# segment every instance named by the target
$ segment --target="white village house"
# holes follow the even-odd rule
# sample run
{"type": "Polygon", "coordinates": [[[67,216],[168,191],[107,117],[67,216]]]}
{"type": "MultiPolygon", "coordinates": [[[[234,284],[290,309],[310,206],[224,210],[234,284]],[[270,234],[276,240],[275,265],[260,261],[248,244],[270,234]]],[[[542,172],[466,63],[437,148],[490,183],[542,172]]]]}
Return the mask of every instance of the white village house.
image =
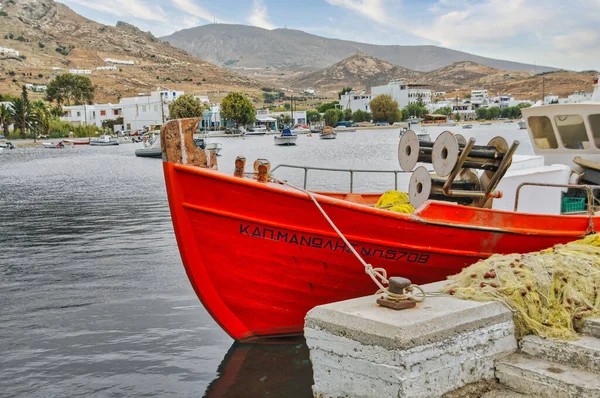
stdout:
{"type": "Polygon", "coordinates": [[[115,119],[122,116],[121,106],[117,104],[96,104],[92,105],[63,106],[63,116],[59,119],[71,123],[76,126],[95,125],[100,128],[102,127],[102,122],[106,120],[115,119]]]}
{"type": "Polygon", "coordinates": [[[431,103],[432,93],[428,85],[418,84],[412,84],[406,83],[404,79],[396,79],[391,81],[386,85],[372,87],[370,96],[363,91],[361,92],[352,91],[341,96],[340,101],[343,110],[350,109],[353,111],[359,110],[370,111],[370,101],[380,95],[390,95],[393,99],[397,101],[400,109],[404,108],[409,104],[414,103],[421,99],[426,106],[431,103]]]}
{"type": "Polygon", "coordinates": [[[146,95],[141,94],[136,97],[122,98],[119,103],[121,107],[124,120],[124,130],[141,130],[147,127],[161,125],[169,118],[169,104],[180,96],[184,95],[184,91],[164,90],[158,90],[146,95]]]}
{"type": "Polygon", "coordinates": [[[92,70],[86,69],[71,69],[70,68],[69,73],[74,74],[83,74],[90,75],[92,74],[92,70]]]}
{"type": "Polygon", "coordinates": [[[126,60],[121,60],[109,58],[105,58],[104,61],[104,62],[109,63],[123,65],[135,65],[135,63],[134,61],[126,60]]]}

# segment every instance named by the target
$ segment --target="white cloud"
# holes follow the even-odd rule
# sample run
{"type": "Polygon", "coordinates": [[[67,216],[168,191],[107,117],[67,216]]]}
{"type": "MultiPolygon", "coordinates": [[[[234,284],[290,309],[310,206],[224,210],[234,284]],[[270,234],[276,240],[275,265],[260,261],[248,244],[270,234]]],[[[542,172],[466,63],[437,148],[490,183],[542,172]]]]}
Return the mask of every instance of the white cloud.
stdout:
{"type": "Polygon", "coordinates": [[[215,16],[210,13],[202,7],[198,5],[192,0],[170,0],[175,7],[184,12],[206,21],[212,22],[215,20],[215,16]]]}
{"type": "Polygon", "coordinates": [[[139,0],[104,0],[100,2],[85,0],[61,0],[66,4],[74,4],[88,8],[96,11],[113,15],[125,18],[132,18],[150,21],[166,21],[167,18],[164,12],[161,8],[155,6],[151,6],[139,0]]]}
{"type": "Polygon", "coordinates": [[[259,27],[266,29],[271,30],[276,28],[276,26],[272,24],[269,20],[267,7],[262,0],[253,0],[253,11],[251,15],[248,20],[251,25],[259,27]]]}
{"type": "Polygon", "coordinates": [[[421,37],[440,43],[445,46],[457,46],[476,43],[497,43],[523,33],[533,33],[539,30],[544,30],[547,26],[548,21],[556,15],[556,10],[551,7],[541,7],[533,1],[523,0],[488,0],[475,4],[468,4],[457,2],[451,11],[446,8],[453,3],[441,0],[438,4],[446,7],[444,13],[433,19],[431,24],[420,25],[414,32],[421,37]]]}
{"type": "Polygon", "coordinates": [[[390,20],[388,17],[382,0],[324,0],[331,5],[346,8],[377,22],[385,24],[389,24],[390,20]]]}

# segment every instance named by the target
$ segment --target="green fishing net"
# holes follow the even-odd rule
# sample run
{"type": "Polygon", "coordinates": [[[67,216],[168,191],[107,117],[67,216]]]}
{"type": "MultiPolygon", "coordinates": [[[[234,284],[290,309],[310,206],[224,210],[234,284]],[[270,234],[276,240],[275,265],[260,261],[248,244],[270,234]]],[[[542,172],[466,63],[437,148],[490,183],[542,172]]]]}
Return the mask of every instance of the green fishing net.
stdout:
{"type": "Polygon", "coordinates": [[[513,311],[517,338],[530,334],[551,338],[570,340],[577,339],[575,328],[586,318],[600,315],[600,298],[598,294],[600,283],[600,235],[595,234],[577,241],[538,252],[525,254],[495,255],[466,268],[459,274],[449,277],[453,281],[443,288],[443,292],[458,298],[479,301],[501,301],[513,311]]]}

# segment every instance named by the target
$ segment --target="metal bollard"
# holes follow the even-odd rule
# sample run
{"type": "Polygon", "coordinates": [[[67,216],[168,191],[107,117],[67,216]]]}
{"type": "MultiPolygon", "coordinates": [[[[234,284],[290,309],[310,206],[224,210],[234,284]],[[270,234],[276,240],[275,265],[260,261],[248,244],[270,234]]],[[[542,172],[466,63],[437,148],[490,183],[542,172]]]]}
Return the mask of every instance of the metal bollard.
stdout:
{"type": "Polygon", "coordinates": [[[377,299],[377,304],[381,306],[397,310],[407,309],[416,307],[417,302],[408,296],[405,290],[411,286],[411,281],[405,278],[399,277],[391,277],[389,281],[388,291],[394,296],[386,295],[377,299]]]}
{"type": "Polygon", "coordinates": [[[242,156],[238,156],[235,161],[235,167],[234,176],[237,177],[243,178],[244,177],[244,173],[246,162],[246,158],[242,156]]]}

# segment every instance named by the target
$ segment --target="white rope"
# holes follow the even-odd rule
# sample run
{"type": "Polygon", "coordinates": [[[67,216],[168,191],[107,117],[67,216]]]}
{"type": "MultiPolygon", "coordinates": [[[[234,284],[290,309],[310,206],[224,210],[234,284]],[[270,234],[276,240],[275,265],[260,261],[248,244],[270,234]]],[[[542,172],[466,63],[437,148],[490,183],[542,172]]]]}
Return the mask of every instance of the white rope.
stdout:
{"type": "MultiPolygon", "coordinates": [[[[280,181],[272,176],[270,176],[273,181],[291,187],[307,194],[330,225],[344,242],[354,255],[365,268],[365,272],[379,288],[378,292],[375,294],[385,293],[391,300],[403,300],[409,297],[405,294],[398,294],[390,292],[384,285],[389,285],[389,281],[387,278],[387,271],[383,268],[375,268],[370,264],[365,261],[350,243],[321,206],[312,192],[295,186],[284,181],[280,181]]],[[[416,297],[412,294],[410,298],[415,301],[420,302],[424,301],[426,295],[422,288],[414,284],[405,289],[409,292],[412,292],[413,288],[421,291],[422,296],[416,297]]]]}

